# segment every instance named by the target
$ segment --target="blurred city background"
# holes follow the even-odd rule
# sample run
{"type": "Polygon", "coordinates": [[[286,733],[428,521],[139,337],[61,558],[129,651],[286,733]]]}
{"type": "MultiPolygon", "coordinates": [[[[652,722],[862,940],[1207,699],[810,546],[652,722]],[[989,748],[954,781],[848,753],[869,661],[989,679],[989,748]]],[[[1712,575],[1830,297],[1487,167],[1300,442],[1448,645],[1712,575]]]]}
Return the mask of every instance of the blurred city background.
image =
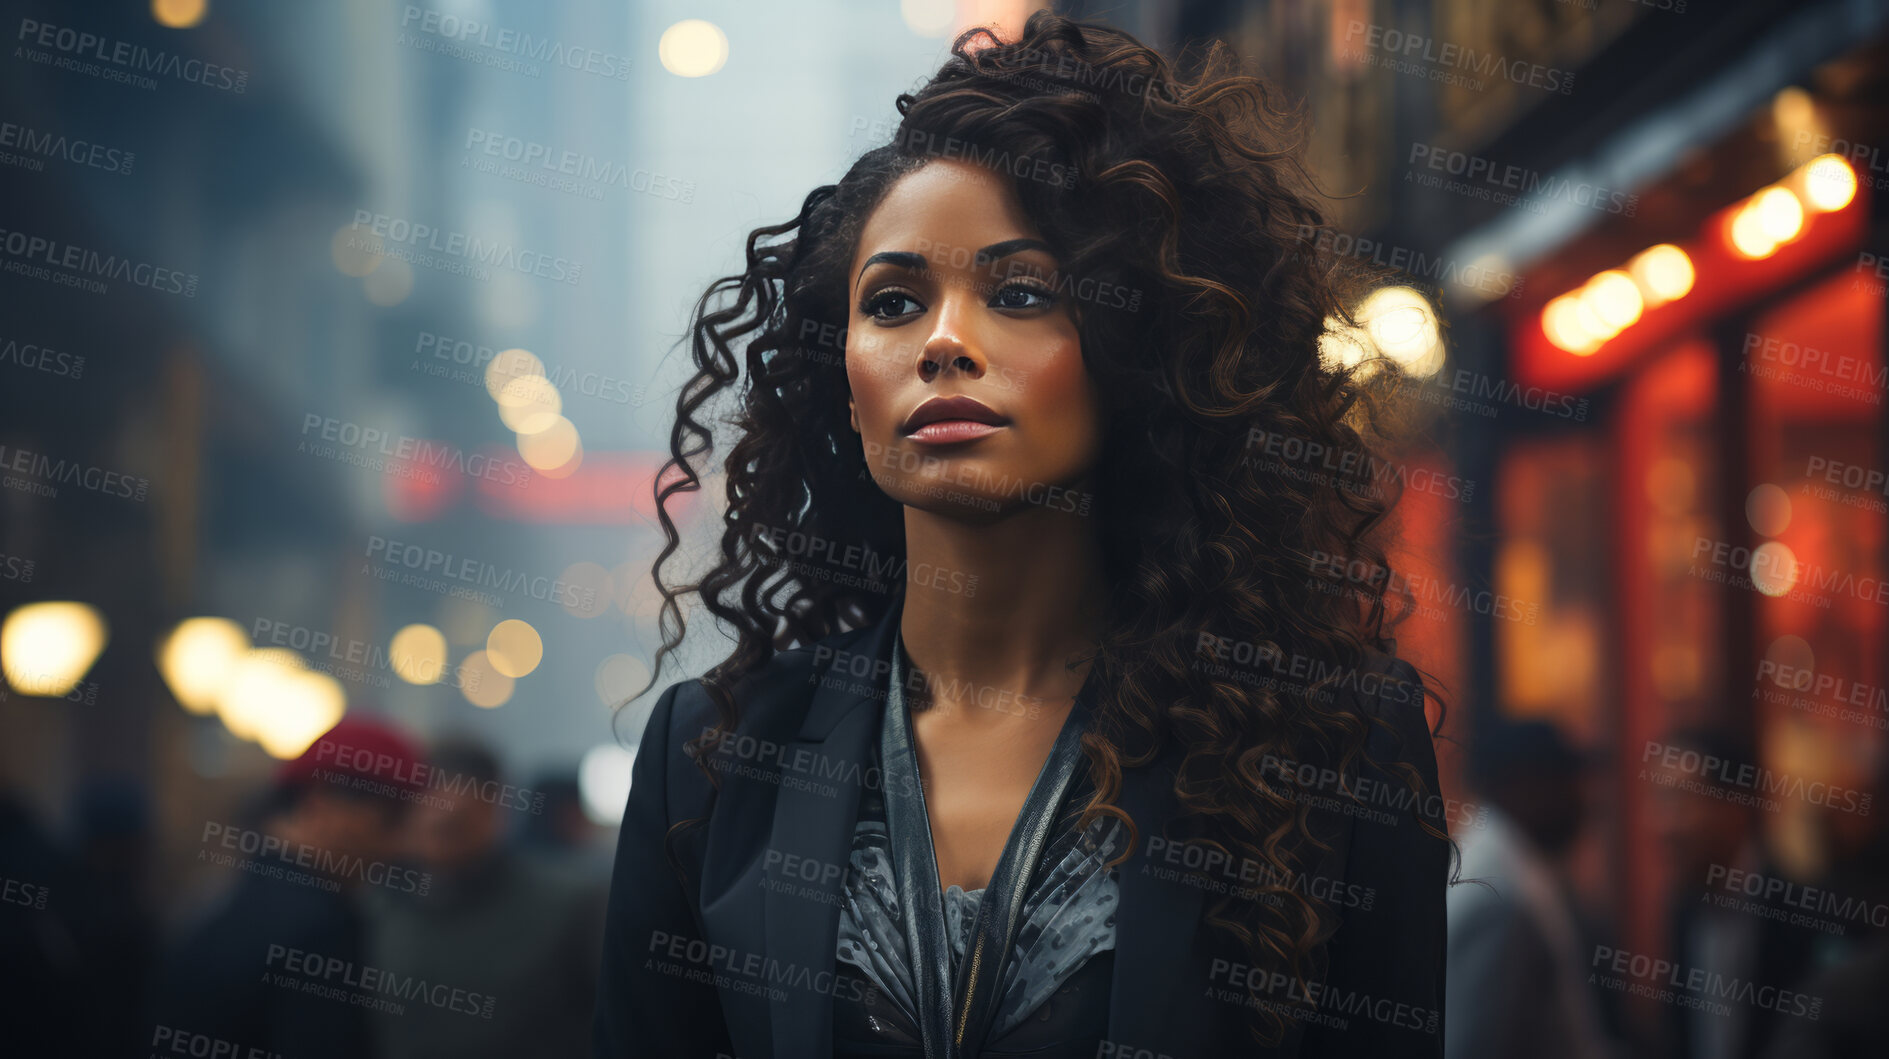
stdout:
{"type": "MultiPolygon", "coordinates": [[[[503,0],[7,3],[0,109],[0,859],[12,1005],[41,1022],[83,1011],[46,1054],[141,1054],[205,1030],[151,1015],[168,951],[241,883],[245,839],[283,806],[266,802],[286,768],[345,715],[409,790],[428,789],[427,771],[478,782],[434,798],[484,805],[379,853],[447,882],[503,855],[566,886],[536,964],[436,942],[453,916],[378,882],[366,913],[383,963],[424,952],[507,1018],[586,1019],[600,892],[650,694],[612,712],[645,684],[656,645],[651,478],[665,456],[689,308],[712,279],[736,270],[749,229],[781,220],[896,127],[893,98],[936,70],[955,32],[982,23],[1014,36],[1030,0],[833,0],[536,4],[503,0]]],[[[1332,252],[1404,270],[1448,326],[1379,338],[1418,375],[1420,450],[1404,454],[1403,575],[1420,604],[1397,638],[1447,698],[1446,794],[1511,817],[1554,880],[1571,935],[1549,947],[1593,1025],[1592,1055],[1853,1054],[1804,1043],[1889,989],[1889,835],[1881,810],[1889,720],[1889,497],[1884,308],[1889,281],[1889,4],[1868,0],[1070,1],[1056,11],[1112,22],[1187,65],[1219,39],[1308,113],[1306,148],[1335,220],[1332,252]],[[1725,970],[1820,999],[1820,1019],[1736,995],[1704,1011],[1632,957],[1725,970]]],[[[370,1012],[384,1053],[423,1055],[464,1028],[370,1012]]],[[[704,621],[657,689],[715,662],[725,641],[704,621]]],[[[1452,1022],[1487,1005],[1452,982],[1452,1022]]],[[[525,1054],[472,1035],[453,1054],[525,1054]]],[[[683,528],[714,522],[712,481],[683,528]]]]}

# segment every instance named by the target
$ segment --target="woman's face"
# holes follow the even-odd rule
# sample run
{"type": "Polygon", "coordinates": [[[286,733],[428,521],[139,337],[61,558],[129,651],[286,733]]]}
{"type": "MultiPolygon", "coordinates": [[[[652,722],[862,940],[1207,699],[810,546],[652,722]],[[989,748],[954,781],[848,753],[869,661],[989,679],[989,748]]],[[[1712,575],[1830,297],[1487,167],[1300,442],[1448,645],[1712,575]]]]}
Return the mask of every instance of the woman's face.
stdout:
{"type": "Polygon", "coordinates": [[[1100,398],[1081,356],[1071,285],[1056,273],[1058,262],[1027,217],[1008,179],[968,163],[939,159],[897,181],[865,223],[849,272],[850,308],[845,350],[853,429],[861,434],[868,470],[885,493],[910,507],[971,516],[1007,512],[1029,503],[1076,511],[1075,492],[1085,492],[1100,449],[1100,398]],[[910,417],[935,398],[969,398],[985,407],[936,411],[941,421],[911,431],[910,417]]]}

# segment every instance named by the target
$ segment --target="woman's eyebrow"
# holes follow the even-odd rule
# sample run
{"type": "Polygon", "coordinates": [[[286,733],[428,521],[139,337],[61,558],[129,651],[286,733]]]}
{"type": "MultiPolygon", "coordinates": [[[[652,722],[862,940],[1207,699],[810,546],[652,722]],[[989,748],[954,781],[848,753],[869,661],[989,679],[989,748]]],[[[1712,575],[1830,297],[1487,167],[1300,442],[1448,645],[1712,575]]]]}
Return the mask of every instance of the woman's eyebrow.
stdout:
{"type": "MultiPolygon", "coordinates": [[[[928,262],[923,255],[911,252],[885,251],[871,255],[863,264],[859,276],[863,276],[865,270],[875,264],[886,263],[910,271],[925,271],[928,267],[928,262]]],[[[856,283],[860,277],[856,276],[856,283]]]]}
{"type": "Polygon", "coordinates": [[[993,262],[1010,255],[1028,250],[1040,250],[1055,256],[1050,246],[1042,240],[1026,237],[1002,241],[990,245],[977,252],[980,260],[993,262]]]}

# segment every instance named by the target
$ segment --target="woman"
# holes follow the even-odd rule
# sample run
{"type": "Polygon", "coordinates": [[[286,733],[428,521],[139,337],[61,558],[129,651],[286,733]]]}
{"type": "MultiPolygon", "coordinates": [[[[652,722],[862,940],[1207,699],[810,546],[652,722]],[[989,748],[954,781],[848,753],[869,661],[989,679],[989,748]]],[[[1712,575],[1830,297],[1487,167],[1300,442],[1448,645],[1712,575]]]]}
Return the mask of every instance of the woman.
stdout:
{"type": "Polygon", "coordinates": [[[641,743],[613,877],[595,1047],[599,1056],[1031,1056],[1440,1055],[1446,838],[1421,683],[1386,638],[1388,569],[1375,538],[1388,507],[1361,427],[1368,382],[1319,358],[1328,323],[1348,321],[1332,270],[1314,254],[1320,216],[1297,181],[1259,83],[1221,70],[1178,81],[1158,55],[1117,31],[1037,12],[1016,43],[961,36],[941,72],[900,107],[895,142],[868,153],[788,223],[755,231],[745,268],[710,287],[691,329],[697,372],[680,402],[658,504],[700,486],[711,400],[736,387],[721,547],[713,566],[690,584],[666,586],[679,535],[664,506],[664,626],[659,663],[683,638],[678,596],[690,594],[739,637],[732,654],[702,678],[669,686],[655,706],[641,743]]]}

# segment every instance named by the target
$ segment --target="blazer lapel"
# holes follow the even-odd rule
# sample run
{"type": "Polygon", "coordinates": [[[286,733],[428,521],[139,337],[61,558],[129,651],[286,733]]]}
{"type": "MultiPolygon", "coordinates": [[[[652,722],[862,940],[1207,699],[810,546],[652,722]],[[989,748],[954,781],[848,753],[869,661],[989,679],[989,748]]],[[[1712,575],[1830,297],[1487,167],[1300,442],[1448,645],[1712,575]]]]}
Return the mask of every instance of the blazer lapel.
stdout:
{"type": "Polygon", "coordinates": [[[1119,905],[1116,911],[1116,947],[1110,994],[1109,1039],[1122,1054],[1165,1054],[1182,1058],[1201,1055],[1201,1034],[1212,1015],[1199,990],[1205,983],[1192,974],[1193,945],[1202,903],[1201,891],[1196,887],[1157,877],[1146,851],[1150,837],[1162,835],[1164,826],[1176,816],[1176,804],[1170,788],[1172,774],[1163,757],[1144,767],[1124,770],[1118,805],[1134,820],[1138,832],[1136,852],[1118,870],[1119,905]]]}
{"type": "Polygon", "coordinates": [[[854,989],[835,975],[840,905],[863,786],[882,782],[871,756],[885,702],[883,695],[903,593],[896,594],[879,622],[862,636],[845,636],[822,641],[829,658],[816,657],[813,697],[803,724],[783,755],[783,779],[774,808],[771,836],[761,870],[767,960],[779,976],[768,984],[786,992],[785,1000],[769,1004],[774,1057],[831,1055],[834,993],[854,989]]]}

